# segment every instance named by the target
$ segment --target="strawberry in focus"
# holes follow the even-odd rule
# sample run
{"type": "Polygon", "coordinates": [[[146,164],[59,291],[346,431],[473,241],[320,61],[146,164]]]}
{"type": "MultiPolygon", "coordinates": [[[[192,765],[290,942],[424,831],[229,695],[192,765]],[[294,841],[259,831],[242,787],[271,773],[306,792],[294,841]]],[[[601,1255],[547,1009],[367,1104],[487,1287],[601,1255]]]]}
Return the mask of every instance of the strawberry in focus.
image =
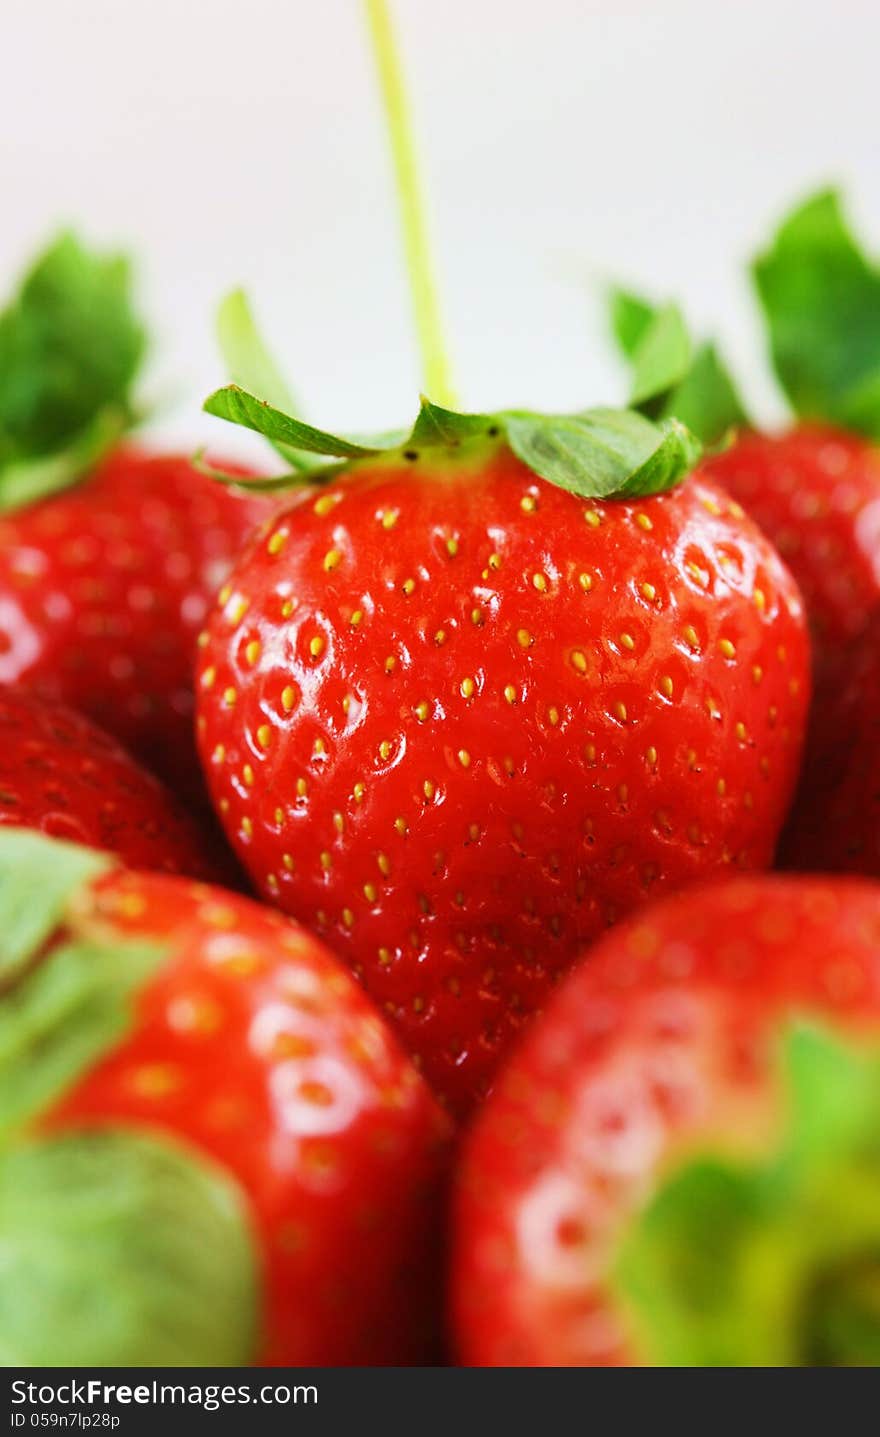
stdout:
{"type": "Polygon", "coordinates": [[[138,416],[131,395],[144,347],[143,332],[131,306],[126,262],[93,255],[65,235],[36,262],[0,319],[0,682],[26,685],[50,700],[68,703],[106,727],[134,754],[192,798],[200,791],[192,737],[194,642],[210,602],[239,549],[272,502],[258,495],[221,490],[185,456],[153,456],[118,442],[138,416]]]}
{"type": "Polygon", "coordinates": [[[176,873],[219,882],[234,878],[230,856],[213,849],[202,832],[156,777],[139,766],[115,740],[75,711],[42,700],[18,690],[0,687],[0,825],[33,828],[46,834],[117,854],[126,866],[176,873]]]}
{"type": "Polygon", "coordinates": [[[645,477],[682,438],[681,426],[656,427],[637,415],[602,410],[569,417],[456,415],[425,403],[411,439],[386,452],[353,449],[229,388],[214,396],[207,407],[291,443],[306,442],[349,459],[307,487],[265,528],[233,572],[205,634],[198,680],[198,741],[212,796],[233,845],[263,896],[317,930],[349,964],[394,1023],[439,1094],[459,1113],[485,1093],[500,1054],[586,943],[652,894],[724,868],[768,866],[795,781],[809,687],[806,637],[797,589],[765,538],[718,488],[693,478],[679,485],[690,451],[660,480],[645,477]]]}
{"type": "Polygon", "coordinates": [[[158,1366],[395,1364],[428,1359],[431,1351],[439,1186],[445,1159],[446,1121],[382,1021],[349,975],[311,936],[248,900],[184,880],[122,870],[103,856],[19,830],[0,830],[4,986],[0,1014],[5,1070],[0,1171],[6,1286],[16,1297],[14,1311],[0,1309],[4,1350],[13,1364],[158,1366]]]}
{"type": "Polygon", "coordinates": [[[877,1257],[880,1204],[880,887],[862,879],[741,878],[666,900],[608,935],[566,981],[505,1070],[467,1142],[455,1198],[452,1306],[459,1356],[467,1365],[876,1366],[880,1363],[877,1257]]]}

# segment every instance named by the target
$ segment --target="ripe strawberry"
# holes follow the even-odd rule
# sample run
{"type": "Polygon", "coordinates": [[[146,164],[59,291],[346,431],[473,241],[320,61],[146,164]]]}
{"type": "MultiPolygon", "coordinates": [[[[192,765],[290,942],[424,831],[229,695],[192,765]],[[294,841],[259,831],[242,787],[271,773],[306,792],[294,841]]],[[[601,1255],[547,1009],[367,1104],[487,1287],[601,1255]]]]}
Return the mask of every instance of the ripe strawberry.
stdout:
{"type": "Polygon", "coordinates": [[[194,642],[209,603],[239,548],[271,503],[261,496],[222,491],[184,456],[150,456],[136,449],[112,447],[135,416],[130,394],[144,339],[129,303],[127,270],[122,262],[93,257],[67,236],[45,253],[24,280],[20,293],[0,319],[0,682],[25,684],[51,700],[63,700],[97,720],[142,760],[187,793],[198,784],[192,736],[194,642]]]}
{"type": "Polygon", "coordinates": [[[120,855],[126,865],[221,881],[230,875],[230,859],[212,853],[203,835],[158,779],[139,766],[116,741],[76,712],[59,705],[49,705],[31,695],[0,686],[0,825],[24,826],[120,855]]]}
{"type": "Polygon", "coordinates": [[[880,1228],[880,887],[865,880],[745,877],[668,899],[607,936],[563,985],[500,1079],[468,1140],[455,1199],[453,1314],[460,1356],[469,1365],[639,1365],[710,1366],[879,1365],[880,1345],[875,1259],[880,1228]]]}
{"type": "MultiPolygon", "coordinates": [[[[730,425],[740,429],[729,448],[706,459],[702,472],[742,504],[776,546],[801,588],[812,635],[815,702],[811,716],[809,753],[797,815],[790,830],[798,862],[809,867],[850,867],[853,854],[852,832],[828,833],[821,815],[832,798],[832,770],[842,775],[846,750],[857,743],[865,705],[853,694],[852,677],[873,614],[880,608],[880,388],[877,383],[880,348],[880,271],[863,256],[845,223],[838,195],[822,192],[801,205],[782,225],[770,250],[755,263],[754,274],[767,325],[775,371],[797,417],[794,427],[776,435],[754,431],[714,352],[704,346],[689,363],[685,348],[677,384],[672,385],[664,401],[710,443],[730,425]],[[852,695],[841,707],[841,687],[852,695]],[[850,727],[839,727],[846,714],[850,727]]],[[[670,307],[654,311],[629,295],[615,296],[614,324],[619,342],[639,371],[662,325],[670,325],[670,307]]],[[[839,797],[844,808],[855,798],[853,818],[857,830],[873,826],[872,812],[861,813],[855,788],[839,797]]],[[[880,867],[863,846],[867,872],[880,874],[880,867]]],[[[791,862],[787,841],[782,856],[791,862]]]]}
{"type": "Polygon", "coordinates": [[[425,404],[412,437],[391,452],[371,452],[305,428],[232,388],[210,399],[210,410],[260,427],[274,438],[355,458],[297,496],[245,554],[221,596],[201,651],[198,730],[203,764],[227,833],[262,894],[324,935],[389,1014],[437,1090],[459,1112],[486,1089],[499,1054],[586,942],[653,892],[732,865],[769,865],[797,770],[808,685],[805,635],[797,590],[769,544],[720,490],[696,480],[671,488],[693,459],[681,427],[604,410],[564,419],[528,415],[458,416],[425,404]],[[677,445],[675,464],[652,486],[645,477],[677,445]]]}
{"type": "Polygon", "coordinates": [[[4,1218],[4,1279],[17,1301],[3,1320],[3,1351],[12,1365],[159,1366],[384,1364],[423,1359],[435,1287],[431,1282],[438,1184],[444,1159],[446,1120],[356,983],[316,941],[284,919],[244,898],[178,879],[123,870],[102,856],[25,831],[0,830],[0,899],[4,983],[0,1014],[5,1070],[0,1188],[4,1218]]]}

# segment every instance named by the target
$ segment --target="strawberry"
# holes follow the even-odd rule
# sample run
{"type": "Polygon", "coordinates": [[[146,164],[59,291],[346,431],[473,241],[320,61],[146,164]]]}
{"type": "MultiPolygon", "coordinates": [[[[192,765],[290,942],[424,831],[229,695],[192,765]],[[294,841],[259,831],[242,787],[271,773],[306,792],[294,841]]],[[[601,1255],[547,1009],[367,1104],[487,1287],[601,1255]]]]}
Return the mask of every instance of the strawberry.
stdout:
{"type": "Polygon", "coordinates": [[[651,894],[731,865],[769,865],[797,771],[808,688],[806,641],[798,592],[770,545],[718,488],[698,480],[677,484],[695,458],[691,438],[674,420],[657,425],[628,412],[594,411],[562,418],[525,414],[460,416],[425,403],[410,438],[371,447],[319,433],[231,386],[207,401],[209,411],[251,426],[291,449],[336,455],[346,462],[319,470],[243,556],[221,594],[200,651],[198,728],[203,767],[228,835],[262,895],[324,935],[387,1012],[438,1092],[459,1113],[485,1092],[500,1053],[587,941],[651,894]]]}
{"type": "MultiPolygon", "coordinates": [[[[814,866],[850,867],[853,856],[852,835],[828,833],[820,814],[831,797],[831,770],[840,771],[863,718],[863,706],[852,692],[851,676],[861,668],[860,649],[873,614],[880,608],[880,387],[880,271],[865,258],[847,227],[837,194],[823,191],[799,206],[781,226],[771,247],[754,264],[754,278],[765,317],[775,371],[796,416],[795,425],[780,433],[759,433],[752,426],[714,350],[705,345],[691,357],[682,347],[678,377],[653,415],[672,409],[710,443],[731,426],[738,430],[734,443],[706,459],[702,471],[743,505],[776,546],[801,588],[812,637],[815,704],[811,717],[808,764],[800,793],[797,823],[806,827],[781,845],[784,861],[814,866]],[[852,696],[841,705],[839,693],[844,686],[852,696]],[[851,727],[839,727],[846,712],[851,727]]],[[[630,295],[616,294],[613,315],[618,341],[638,371],[649,359],[659,331],[675,322],[670,305],[655,311],[630,295]]],[[[867,873],[880,874],[880,854],[856,840],[867,873]]],[[[872,815],[854,812],[855,826],[872,825],[872,815]]]]}
{"type": "Polygon", "coordinates": [[[158,779],[139,766],[116,741],[76,712],[13,689],[0,687],[0,824],[27,827],[117,854],[126,865],[218,880],[229,877],[229,859],[213,854],[196,826],[158,779]]]}
{"type": "Polygon", "coordinates": [[[401,1363],[424,1358],[435,1285],[431,1282],[438,1184],[445,1160],[446,1120],[358,986],[318,942],[285,919],[241,897],[176,878],[123,870],[105,856],[21,830],[0,829],[0,900],[4,983],[0,1013],[4,1070],[0,1171],[5,1283],[17,1300],[2,1316],[4,1357],[13,1365],[118,1366],[324,1365],[401,1363]]]}
{"type": "Polygon", "coordinates": [[[270,505],[265,497],[222,491],[185,456],[155,456],[115,443],[135,415],[130,393],[144,340],[130,306],[125,263],[95,257],[64,236],[35,264],[14,301],[0,319],[0,682],[25,684],[49,699],[70,703],[108,728],[126,747],[184,791],[193,792],[197,774],[192,737],[194,643],[210,601],[242,543],[270,505]]]}
{"type": "Polygon", "coordinates": [[[452,1312],[460,1359],[471,1365],[815,1366],[880,1364],[876,1260],[880,1223],[880,886],[866,880],[763,876],[732,879],[665,900],[605,937],[562,986],[501,1077],[467,1141],[455,1195],[452,1312]]]}

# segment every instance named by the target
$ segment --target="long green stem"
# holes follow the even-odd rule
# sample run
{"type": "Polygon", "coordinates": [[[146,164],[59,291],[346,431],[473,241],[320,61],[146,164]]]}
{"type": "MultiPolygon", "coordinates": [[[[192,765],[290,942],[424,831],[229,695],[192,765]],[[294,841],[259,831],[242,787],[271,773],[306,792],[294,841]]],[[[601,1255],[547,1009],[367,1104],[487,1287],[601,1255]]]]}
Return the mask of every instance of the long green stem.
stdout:
{"type": "Polygon", "coordinates": [[[433,401],[448,408],[456,407],[439,309],[423,202],[403,75],[386,0],[365,0],[367,16],[379,78],[395,172],[401,225],[426,393],[433,401]]]}

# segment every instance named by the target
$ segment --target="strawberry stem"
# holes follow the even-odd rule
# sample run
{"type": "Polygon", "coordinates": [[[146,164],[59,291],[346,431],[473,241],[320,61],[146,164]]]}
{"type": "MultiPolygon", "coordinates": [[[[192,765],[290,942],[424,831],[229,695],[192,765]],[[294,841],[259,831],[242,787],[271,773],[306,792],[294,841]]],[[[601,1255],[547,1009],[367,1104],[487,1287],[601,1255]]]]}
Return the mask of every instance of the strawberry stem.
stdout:
{"type": "Polygon", "coordinates": [[[377,69],[394,167],[402,233],[425,389],[434,402],[450,409],[456,406],[441,320],[425,214],[403,74],[388,7],[385,0],[365,0],[366,12],[377,69]]]}

